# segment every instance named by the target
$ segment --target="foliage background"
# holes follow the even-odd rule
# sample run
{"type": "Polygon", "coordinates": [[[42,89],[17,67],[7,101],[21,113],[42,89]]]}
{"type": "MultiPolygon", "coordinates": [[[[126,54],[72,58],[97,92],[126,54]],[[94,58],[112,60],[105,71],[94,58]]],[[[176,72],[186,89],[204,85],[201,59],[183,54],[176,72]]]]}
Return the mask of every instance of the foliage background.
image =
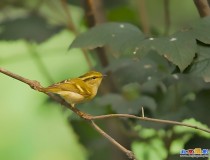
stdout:
{"type": "MultiPolygon", "coordinates": [[[[174,0],[170,0],[169,10],[170,24],[167,28],[166,17],[168,13],[164,12],[164,1],[146,1],[145,9],[147,14],[142,20],[140,1],[114,0],[116,1],[106,0],[103,5],[106,21],[132,23],[122,32],[118,33],[119,29],[115,30],[119,37],[110,43],[109,47],[105,48],[105,59],[101,50],[90,50],[87,59],[81,49],[75,49],[67,50],[70,44],[74,47],[81,47],[92,48],[104,45],[111,41],[107,36],[118,24],[114,26],[107,25],[104,29],[90,31],[80,36],[72,43],[75,38],[75,33],[88,31],[88,17],[85,20],[84,1],[61,1],[53,0],[49,1],[1,0],[0,5],[0,66],[27,78],[37,80],[45,86],[58,81],[83,74],[90,69],[90,64],[97,70],[104,72],[113,73],[103,83],[97,96],[93,101],[77,106],[82,110],[95,115],[114,113],[127,113],[139,115],[141,106],[145,107],[145,116],[180,121],[184,121],[200,126],[210,126],[209,111],[210,88],[209,84],[210,68],[209,70],[210,51],[209,47],[210,41],[208,36],[210,23],[208,19],[201,22],[193,1],[185,1],[179,2],[174,0]],[[200,42],[189,36],[187,32],[180,32],[179,36],[182,43],[177,44],[180,49],[180,55],[185,55],[186,49],[193,55],[190,61],[188,55],[181,65],[180,59],[176,60],[179,55],[162,38],[174,38],[173,34],[179,30],[194,25],[198,26],[203,23],[205,24],[198,27],[200,42]],[[137,38],[144,39],[148,36],[157,38],[156,43],[147,45],[143,40],[143,50],[135,50],[135,45],[141,41],[137,38]],[[169,59],[158,53],[158,46],[160,50],[175,54],[174,59],[169,59]],[[144,28],[145,20],[149,22],[148,32],[145,37],[144,28]],[[193,40],[192,48],[181,44],[193,40]],[[135,39],[132,39],[136,32],[142,34],[135,39]],[[150,48],[153,44],[157,48],[152,50],[150,48]],[[107,63],[103,64],[106,58],[107,63]]],[[[79,119],[68,110],[63,113],[63,107],[51,101],[44,95],[33,91],[24,84],[5,76],[1,74],[0,79],[0,106],[1,110],[0,115],[0,159],[9,160],[19,159],[26,160],[59,159],[63,160],[104,159],[128,159],[120,152],[96,132],[85,122],[79,119]]],[[[138,159],[178,159],[180,149],[199,148],[210,148],[209,135],[192,129],[182,127],[129,120],[112,119],[114,120],[102,120],[98,123],[111,135],[122,144],[134,151],[138,159]]]]}

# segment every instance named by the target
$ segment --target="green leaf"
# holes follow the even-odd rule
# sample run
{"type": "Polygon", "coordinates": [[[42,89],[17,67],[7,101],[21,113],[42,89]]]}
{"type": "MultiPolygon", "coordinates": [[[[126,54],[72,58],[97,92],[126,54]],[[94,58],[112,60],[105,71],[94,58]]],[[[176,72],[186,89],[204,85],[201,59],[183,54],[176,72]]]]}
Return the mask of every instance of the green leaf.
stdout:
{"type": "Polygon", "coordinates": [[[114,78],[115,76],[115,80],[118,85],[122,85],[133,82],[143,83],[154,79],[161,80],[169,74],[175,69],[174,65],[169,64],[167,60],[162,56],[158,54],[154,51],[151,51],[145,56],[140,60],[134,60],[130,58],[120,58],[112,60],[108,67],[104,70],[106,71],[111,70],[113,73],[114,78]]]}
{"type": "Polygon", "coordinates": [[[187,117],[189,118],[193,117],[194,118],[198,121],[207,125],[210,126],[209,116],[210,115],[206,113],[209,113],[209,104],[210,94],[210,90],[208,89],[205,90],[201,91],[196,95],[196,99],[193,101],[189,101],[189,103],[187,103],[188,113],[187,117]]]}
{"type": "Polygon", "coordinates": [[[203,78],[206,82],[210,82],[210,47],[206,46],[201,46],[199,45],[197,57],[195,61],[191,67],[189,71],[190,73],[190,74],[203,77],[203,78]]]}
{"type": "Polygon", "coordinates": [[[154,138],[149,141],[145,142],[140,142],[134,141],[132,144],[132,149],[137,158],[137,159],[141,160],[142,159],[146,159],[150,160],[154,159],[159,160],[166,159],[167,152],[164,146],[164,144],[162,140],[157,138],[154,138]]]}
{"type": "Polygon", "coordinates": [[[193,28],[192,33],[193,33],[195,38],[204,43],[209,44],[210,44],[210,28],[209,30],[210,26],[210,17],[206,17],[200,20],[192,26],[192,30],[193,28]]]}
{"type": "MultiPolygon", "coordinates": [[[[181,71],[182,71],[188,66],[192,63],[194,57],[197,49],[196,41],[192,36],[190,32],[177,32],[169,37],[167,41],[167,44],[164,45],[168,45],[163,53],[162,51],[161,54],[162,55],[170,61],[178,66],[181,71]]],[[[164,51],[164,47],[160,49],[163,49],[164,51]]]]}
{"type": "MultiPolygon", "coordinates": [[[[206,132],[200,131],[202,130],[197,130],[193,128],[186,127],[180,126],[174,126],[174,132],[178,134],[185,133],[189,133],[198,134],[200,136],[210,139],[210,134],[206,132]]],[[[208,129],[208,126],[204,124],[200,123],[200,122],[193,118],[189,118],[191,119],[187,119],[183,120],[183,123],[188,124],[189,124],[199,127],[203,128],[208,129]]]]}
{"type": "Polygon", "coordinates": [[[197,46],[196,41],[191,32],[187,31],[181,31],[174,34],[169,37],[153,38],[145,39],[143,34],[141,33],[139,29],[132,25],[124,23],[107,23],[102,25],[99,25],[80,35],[72,42],[70,48],[78,47],[91,49],[102,46],[107,45],[111,47],[116,51],[128,54],[128,53],[142,57],[142,56],[147,54],[151,50],[157,50],[159,54],[163,56],[174,64],[178,66],[182,72],[192,62],[196,52],[197,46]]]}
{"type": "Polygon", "coordinates": [[[188,32],[178,32],[174,34],[169,37],[154,38],[150,38],[147,40],[140,42],[140,46],[139,47],[142,52],[144,52],[140,54],[145,54],[148,52],[149,48],[154,50],[158,51],[159,54],[163,56],[168,60],[179,67],[180,70],[182,71],[188,66],[192,63],[193,59],[195,56],[196,50],[197,48],[196,41],[193,37],[190,32],[186,31],[188,32]]]}
{"type": "Polygon", "coordinates": [[[181,90],[180,91],[185,94],[191,92],[197,92],[203,90],[201,89],[205,89],[209,88],[209,87],[208,83],[204,82],[204,80],[202,78],[195,75],[184,74],[180,73],[179,75],[178,73],[176,74],[168,75],[163,81],[167,88],[170,86],[174,85],[179,86],[181,90]]]}
{"type": "Polygon", "coordinates": [[[58,27],[49,27],[49,23],[48,25],[47,22],[43,17],[36,15],[30,14],[32,15],[30,15],[26,17],[10,20],[4,21],[1,24],[2,29],[0,33],[0,39],[8,40],[12,40],[23,39],[29,40],[37,42],[43,42],[54,34],[58,32],[62,28],[58,27]]]}
{"type": "Polygon", "coordinates": [[[122,96],[118,94],[108,94],[103,96],[99,98],[98,99],[98,104],[103,106],[104,105],[111,105],[113,110],[117,112],[118,113],[132,114],[136,114],[141,110],[141,106],[142,106],[151,110],[154,111],[156,108],[157,107],[155,102],[153,98],[146,96],[142,96],[137,99],[133,100],[128,100],[122,96]]]}
{"type": "Polygon", "coordinates": [[[132,52],[136,48],[135,47],[139,42],[140,41],[144,39],[144,36],[140,30],[136,27],[130,24],[126,23],[115,23],[111,22],[113,23],[107,23],[100,25],[98,25],[94,27],[88,31],[84,33],[79,35],[72,43],[69,48],[85,48],[92,49],[97,47],[101,47],[107,45],[111,47],[116,51],[119,51],[124,53],[128,53],[132,52]]]}

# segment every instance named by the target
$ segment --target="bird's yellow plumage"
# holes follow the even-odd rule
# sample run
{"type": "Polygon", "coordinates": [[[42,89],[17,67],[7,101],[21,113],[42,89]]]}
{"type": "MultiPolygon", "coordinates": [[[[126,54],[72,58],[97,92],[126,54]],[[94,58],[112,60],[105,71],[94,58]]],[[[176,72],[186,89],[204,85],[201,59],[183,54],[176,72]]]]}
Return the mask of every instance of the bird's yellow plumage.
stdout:
{"type": "Polygon", "coordinates": [[[69,103],[73,106],[78,103],[81,103],[90,100],[95,97],[96,93],[97,95],[98,87],[99,87],[104,76],[99,72],[93,71],[91,71],[77,78],[70,79],[62,81],[58,83],[56,83],[48,87],[44,88],[43,87],[43,92],[50,93],[54,93],[59,95],[63,98],[69,103]]]}

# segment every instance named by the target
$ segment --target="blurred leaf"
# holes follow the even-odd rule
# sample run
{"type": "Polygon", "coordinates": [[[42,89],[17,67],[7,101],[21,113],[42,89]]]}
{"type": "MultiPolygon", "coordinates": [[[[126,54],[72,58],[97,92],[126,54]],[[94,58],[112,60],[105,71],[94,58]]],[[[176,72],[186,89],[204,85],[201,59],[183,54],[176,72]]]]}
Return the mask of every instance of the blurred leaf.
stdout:
{"type": "Polygon", "coordinates": [[[197,56],[195,60],[189,70],[189,72],[190,74],[203,77],[203,78],[206,82],[210,82],[210,53],[209,55],[210,51],[210,47],[208,46],[203,46],[199,45],[197,56]]]}
{"type": "Polygon", "coordinates": [[[156,103],[155,102],[151,97],[143,96],[139,97],[138,99],[132,100],[128,100],[121,96],[122,95],[114,94],[108,94],[103,96],[98,99],[98,104],[104,106],[111,105],[112,109],[118,113],[133,114],[138,114],[140,112],[142,105],[145,108],[147,108],[154,111],[156,107],[156,103]]]}
{"type": "MultiPolygon", "coordinates": [[[[190,134],[188,134],[184,133],[186,134],[181,134],[181,136],[174,140],[173,141],[171,144],[170,149],[170,153],[175,154],[180,154],[180,150],[185,148],[184,145],[185,145],[188,140],[189,142],[189,139],[194,135],[190,134]]],[[[180,126],[183,130],[184,128],[180,126]]],[[[175,127],[177,127],[176,125],[175,127]]]]}
{"type": "Polygon", "coordinates": [[[168,87],[174,85],[178,85],[184,95],[185,94],[191,92],[195,92],[199,91],[203,89],[209,89],[210,85],[204,81],[201,77],[199,77],[196,75],[183,74],[177,73],[178,74],[167,75],[163,80],[164,84],[168,87]]]}
{"type": "Polygon", "coordinates": [[[98,25],[92,28],[88,31],[77,36],[75,40],[71,43],[70,48],[77,48],[77,47],[81,48],[85,48],[92,49],[97,47],[101,47],[105,45],[112,47],[115,51],[119,51],[123,53],[133,53],[135,47],[139,42],[140,41],[144,39],[144,36],[140,30],[136,27],[130,24],[124,23],[118,23],[110,22],[104,24],[98,25]]]}
{"type": "Polygon", "coordinates": [[[156,136],[157,136],[159,131],[155,130],[156,129],[147,128],[143,128],[143,127],[139,125],[135,127],[135,131],[137,131],[139,135],[139,137],[147,139],[152,138],[156,136]]]}
{"type": "Polygon", "coordinates": [[[208,149],[209,151],[210,145],[210,140],[199,136],[198,135],[194,135],[185,145],[184,148],[189,149],[193,148],[197,148],[208,149]]]}
{"type": "MultiPolygon", "coordinates": [[[[193,133],[194,135],[196,134],[203,137],[210,139],[210,134],[197,129],[187,127],[179,126],[175,126],[174,128],[174,132],[178,134],[183,133],[193,133]]],[[[199,122],[195,119],[193,118],[189,118],[191,119],[186,119],[183,121],[182,122],[186,124],[190,124],[195,126],[203,128],[208,129],[208,126],[203,124],[199,122]]]]}
{"type": "Polygon", "coordinates": [[[142,84],[149,81],[156,83],[156,84],[160,82],[160,80],[167,76],[169,74],[174,70],[174,66],[169,63],[166,59],[161,56],[156,53],[158,52],[151,51],[144,57],[139,60],[140,59],[120,58],[112,60],[108,67],[105,68],[105,71],[112,71],[116,82],[119,86],[122,86],[128,83],[136,82],[140,84],[142,84]]]}
{"type": "Polygon", "coordinates": [[[210,44],[210,29],[209,31],[210,25],[210,17],[206,16],[208,17],[203,18],[195,23],[192,27],[193,31],[192,29],[192,32],[195,37],[195,38],[204,43],[209,44],[210,44]]]}
{"type": "Polygon", "coordinates": [[[114,50],[119,51],[123,53],[131,53],[135,55],[139,55],[141,57],[146,54],[152,49],[157,50],[159,54],[163,56],[174,64],[178,66],[181,71],[188,67],[192,62],[194,57],[197,50],[196,38],[203,37],[204,41],[208,41],[208,39],[204,37],[209,33],[205,31],[210,27],[209,21],[209,17],[200,21],[199,25],[194,25],[193,30],[186,29],[176,33],[168,37],[144,39],[144,35],[135,27],[129,24],[113,23],[108,23],[101,25],[97,26],[93,28],[87,32],[80,35],[74,40],[70,47],[70,48],[77,47],[88,48],[90,49],[106,45],[111,46],[114,50]]]}
{"type": "MultiPolygon", "coordinates": [[[[167,40],[168,41],[162,42],[162,44],[161,45],[157,47],[160,54],[164,56],[167,59],[178,66],[182,72],[187,66],[189,66],[192,62],[194,57],[197,49],[196,41],[193,38],[190,32],[177,32],[169,37],[167,40]],[[158,48],[159,47],[161,48],[158,48]]],[[[161,41],[160,42],[161,44],[161,41]]]]}
{"type": "Polygon", "coordinates": [[[126,99],[130,100],[138,98],[140,96],[139,92],[140,88],[140,85],[137,83],[130,83],[122,87],[122,94],[126,99]]]}
{"type": "Polygon", "coordinates": [[[187,104],[188,112],[188,116],[186,117],[190,118],[192,117],[194,118],[198,121],[207,125],[210,127],[210,119],[208,114],[205,114],[209,112],[209,104],[210,94],[210,90],[208,89],[209,90],[204,90],[197,93],[196,98],[194,101],[189,101],[187,104]]]}
{"type": "Polygon", "coordinates": [[[144,41],[139,42],[139,45],[137,46],[142,53],[139,54],[146,54],[150,49],[155,50],[161,55],[165,57],[168,60],[179,67],[180,70],[182,71],[188,66],[191,64],[195,55],[197,47],[196,42],[197,41],[193,38],[192,33],[191,33],[187,31],[183,32],[178,32],[168,37],[154,38],[150,38],[144,41]]]}
{"type": "Polygon", "coordinates": [[[21,18],[10,20],[5,21],[1,23],[0,39],[5,40],[11,40],[24,39],[37,42],[41,42],[44,41],[54,34],[60,30],[60,27],[54,27],[54,28],[48,24],[44,18],[38,15],[32,14],[31,15],[21,18]]]}
{"type": "Polygon", "coordinates": [[[167,153],[162,140],[157,138],[152,140],[148,142],[138,142],[136,141],[132,143],[132,149],[138,160],[145,159],[151,160],[153,159],[157,160],[161,160],[166,158],[167,153]]]}

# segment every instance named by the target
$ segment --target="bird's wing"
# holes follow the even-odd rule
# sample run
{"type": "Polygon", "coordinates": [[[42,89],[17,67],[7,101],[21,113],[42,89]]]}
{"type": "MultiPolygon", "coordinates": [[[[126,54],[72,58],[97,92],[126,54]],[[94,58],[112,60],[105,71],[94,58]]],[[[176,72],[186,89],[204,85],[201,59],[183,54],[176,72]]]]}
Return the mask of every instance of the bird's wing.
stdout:
{"type": "Polygon", "coordinates": [[[78,78],[74,78],[76,79],[65,80],[58,83],[56,83],[44,89],[48,92],[49,92],[60,94],[58,93],[64,91],[69,92],[67,91],[72,92],[80,94],[85,97],[89,97],[91,94],[90,88],[80,79],[78,78]]]}

